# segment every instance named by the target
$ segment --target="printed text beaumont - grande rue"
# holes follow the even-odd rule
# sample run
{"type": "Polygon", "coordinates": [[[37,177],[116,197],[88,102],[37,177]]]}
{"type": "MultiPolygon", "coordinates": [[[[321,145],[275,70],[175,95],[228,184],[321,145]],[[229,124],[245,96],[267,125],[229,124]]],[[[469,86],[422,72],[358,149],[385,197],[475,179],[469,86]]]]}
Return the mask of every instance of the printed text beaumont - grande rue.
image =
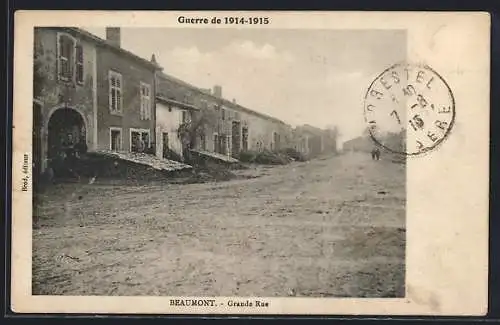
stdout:
{"type": "Polygon", "coordinates": [[[170,306],[207,307],[225,306],[230,307],[269,307],[269,302],[264,300],[229,300],[225,303],[221,302],[218,303],[215,299],[170,299],[170,306]]]}

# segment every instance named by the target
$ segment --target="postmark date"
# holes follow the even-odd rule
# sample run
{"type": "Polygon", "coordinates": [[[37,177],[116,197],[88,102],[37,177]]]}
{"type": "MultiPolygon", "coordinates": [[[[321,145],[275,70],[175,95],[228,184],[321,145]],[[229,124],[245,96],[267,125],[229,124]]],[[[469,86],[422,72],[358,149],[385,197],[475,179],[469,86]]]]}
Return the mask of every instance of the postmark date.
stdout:
{"type": "Polygon", "coordinates": [[[455,105],[453,95],[448,85],[441,76],[429,67],[424,65],[398,64],[386,70],[375,79],[366,92],[364,108],[365,120],[368,125],[368,129],[373,140],[383,147],[392,152],[408,155],[418,155],[433,149],[447,137],[453,125],[455,114],[455,105]],[[395,143],[394,139],[399,139],[395,143]]]}

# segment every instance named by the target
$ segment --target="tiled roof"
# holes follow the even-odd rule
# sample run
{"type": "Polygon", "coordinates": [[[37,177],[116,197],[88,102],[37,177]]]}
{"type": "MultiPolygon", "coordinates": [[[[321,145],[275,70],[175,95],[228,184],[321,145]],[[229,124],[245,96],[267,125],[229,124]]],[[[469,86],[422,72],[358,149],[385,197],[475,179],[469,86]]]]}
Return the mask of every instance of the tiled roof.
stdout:
{"type": "Polygon", "coordinates": [[[240,161],[228,155],[218,154],[220,153],[211,152],[203,150],[198,150],[192,149],[191,152],[198,154],[198,155],[207,157],[222,161],[222,162],[231,163],[237,163],[240,161]]]}
{"type": "Polygon", "coordinates": [[[128,161],[142,165],[150,166],[154,169],[162,171],[178,171],[192,168],[192,166],[172,160],[162,159],[150,154],[127,152],[116,152],[108,150],[98,150],[96,151],[92,151],[93,154],[100,155],[117,159],[128,161]]]}
{"type": "Polygon", "coordinates": [[[183,108],[194,110],[200,110],[199,108],[193,105],[186,103],[178,101],[158,95],[156,95],[156,99],[157,101],[182,107],[183,108]]]}
{"type": "MultiPolygon", "coordinates": [[[[219,102],[231,109],[235,110],[260,117],[281,124],[286,125],[286,123],[281,120],[276,118],[250,109],[235,103],[229,100],[224,98],[220,98],[212,94],[208,93],[202,89],[171,75],[170,75],[163,72],[158,74],[158,77],[167,80],[174,82],[178,84],[186,87],[198,93],[209,97],[215,101],[219,102]]],[[[157,89],[158,92],[161,92],[161,89],[157,89]]]]}
{"type": "Polygon", "coordinates": [[[152,69],[161,69],[161,67],[154,63],[141,57],[140,57],[133,53],[121,47],[116,46],[101,38],[91,33],[80,28],[74,27],[57,27],[59,28],[68,30],[78,34],[103,46],[107,48],[111,49],[128,57],[135,60],[140,63],[152,69]]]}

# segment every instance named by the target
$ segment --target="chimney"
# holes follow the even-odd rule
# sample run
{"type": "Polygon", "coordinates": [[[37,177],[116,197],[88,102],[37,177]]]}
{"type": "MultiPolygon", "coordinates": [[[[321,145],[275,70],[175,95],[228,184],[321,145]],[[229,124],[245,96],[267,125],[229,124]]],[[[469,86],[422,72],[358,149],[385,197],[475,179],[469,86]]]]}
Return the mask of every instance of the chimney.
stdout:
{"type": "Polygon", "coordinates": [[[235,105],[237,103],[235,98],[233,98],[232,101],[235,105]]]}
{"type": "Polygon", "coordinates": [[[213,95],[219,98],[222,98],[222,87],[219,85],[215,85],[213,88],[213,95]]]}
{"type": "Polygon", "coordinates": [[[121,32],[119,27],[106,27],[106,40],[111,44],[117,47],[121,47],[121,32]]]}
{"type": "Polygon", "coordinates": [[[158,65],[157,61],[156,60],[155,54],[152,54],[151,60],[150,61],[155,64],[158,65]]]}
{"type": "Polygon", "coordinates": [[[163,67],[157,62],[155,54],[152,54],[150,61],[152,63],[155,65],[157,70],[162,71],[163,71],[163,67]]]}

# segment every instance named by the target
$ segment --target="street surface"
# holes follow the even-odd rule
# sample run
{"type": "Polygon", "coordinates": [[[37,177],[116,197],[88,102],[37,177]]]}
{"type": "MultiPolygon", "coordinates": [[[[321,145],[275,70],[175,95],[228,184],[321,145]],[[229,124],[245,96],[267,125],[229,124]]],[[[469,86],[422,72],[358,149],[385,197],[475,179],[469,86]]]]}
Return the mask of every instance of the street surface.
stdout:
{"type": "Polygon", "coordinates": [[[198,184],[174,184],[131,186],[114,186],[102,183],[57,185],[41,195],[33,235],[33,294],[72,295],[254,296],[367,297],[404,297],[405,223],[405,166],[388,160],[372,161],[369,154],[355,153],[274,167],[259,167],[237,173],[259,175],[255,178],[198,184]]]}

